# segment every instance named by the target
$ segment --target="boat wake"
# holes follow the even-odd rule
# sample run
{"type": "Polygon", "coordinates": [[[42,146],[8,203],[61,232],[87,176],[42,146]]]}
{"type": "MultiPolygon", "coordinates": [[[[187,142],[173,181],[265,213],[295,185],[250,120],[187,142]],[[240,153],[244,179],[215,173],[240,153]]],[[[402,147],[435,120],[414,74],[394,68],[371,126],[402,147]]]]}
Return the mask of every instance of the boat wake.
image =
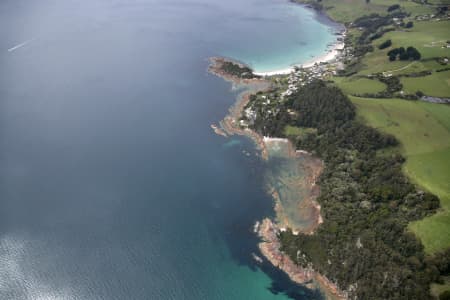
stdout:
{"type": "Polygon", "coordinates": [[[30,43],[36,39],[34,38],[29,40],[28,40],[24,42],[14,46],[15,47],[12,47],[7,50],[8,52],[12,52],[30,43]]]}

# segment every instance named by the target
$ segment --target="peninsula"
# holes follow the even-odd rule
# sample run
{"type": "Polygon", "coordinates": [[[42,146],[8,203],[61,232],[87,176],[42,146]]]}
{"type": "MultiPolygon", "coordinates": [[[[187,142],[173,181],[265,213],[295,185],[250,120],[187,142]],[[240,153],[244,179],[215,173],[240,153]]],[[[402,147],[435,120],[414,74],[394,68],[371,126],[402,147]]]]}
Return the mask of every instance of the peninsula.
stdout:
{"type": "Polygon", "coordinates": [[[439,184],[450,179],[449,171],[437,164],[449,165],[450,159],[450,106],[428,102],[446,103],[450,95],[448,86],[434,91],[428,85],[438,85],[442,77],[448,79],[448,63],[449,17],[444,5],[436,4],[432,5],[407,1],[378,4],[367,1],[300,0],[299,2],[326,13],[334,19],[346,25],[345,44],[335,48],[333,55],[311,64],[269,73],[256,73],[243,64],[219,58],[213,59],[210,71],[236,84],[246,84],[250,88],[241,95],[229,114],[216,129],[228,134],[242,134],[250,137],[261,147],[263,159],[270,159],[270,147],[266,142],[271,137],[286,139],[296,153],[304,153],[322,161],[323,166],[317,174],[317,189],[307,201],[316,204],[316,213],[309,214],[313,227],[293,226],[293,215],[302,213],[297,211],[283,215],[277,207],[286,203],[285,196],[271,190],[276,204],[277,220],[264,219],[259,226],[258,233],[262,240],[260,247],[261,252],[271,263],[285,271],[293,281],[313,287],[319,285],[327,297],[343,299],[431,299],[445,296],[450,287],[448,280],[450,273],[450,244],[447,238],[439,238],[439,244],[430,243],[429,228],[436,228],[441,235],[448,236],[448,187],[439,184]],[[411,155],[415,146],[409,140],[411,133],[404,134],[407,126],[417,126],[407,120],[398,110],[411,110],[420,121],[422,108],[429,112],[417,130],[431,129],[423,135],[433,146],[438,138],[446,139],[435,162],[424,156],[420,159],[432,168],[431,176],[438,176],[435,184],[428,184],[424,178],[424,172],[411,155]],[[423,32],[432,27],[437,31],[431,37],[425,37],[423,32]],[[416,78],[428,82],[415,90],[416,78]],[[436,215],[445,222],[436,227],[436,215]],[[401,39],[405,33],[411,33],[411,39],[401,39]]]}

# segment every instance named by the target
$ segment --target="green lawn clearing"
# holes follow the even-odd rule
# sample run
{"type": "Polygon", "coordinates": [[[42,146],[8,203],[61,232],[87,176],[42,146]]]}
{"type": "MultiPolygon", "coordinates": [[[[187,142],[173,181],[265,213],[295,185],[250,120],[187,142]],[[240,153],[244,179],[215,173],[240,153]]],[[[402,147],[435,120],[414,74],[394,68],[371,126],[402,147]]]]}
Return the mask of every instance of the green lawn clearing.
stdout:
{"type": "Polygon", "coordinates": [[[347,94],[354,94],[375,93],[380,92],[386,89],[386,85],[383,83],[375,79],[371,79],[358,77],[334,77],[333,80],[336,84],[340,88],[347,94]]]}

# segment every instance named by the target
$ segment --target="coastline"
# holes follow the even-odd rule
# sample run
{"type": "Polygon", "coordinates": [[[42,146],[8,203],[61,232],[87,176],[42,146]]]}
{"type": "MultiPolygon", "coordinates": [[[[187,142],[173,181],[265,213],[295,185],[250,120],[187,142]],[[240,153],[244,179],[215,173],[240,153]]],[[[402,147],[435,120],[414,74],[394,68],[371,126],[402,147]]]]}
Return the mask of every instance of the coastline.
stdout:
{"type": "MultiPolygon", "coordinates": [[[[342,291],[332,282],[326,277],[317,272],[310,266],[303,268],[294,263],[289,257],[280,250],[281,245],[278,239],[279,232],[285,230],[284,228],[280,228],[269,219],[265,218],[258,226],[257,234],[262,239],[258,246],[264,257],[272,264],[285,272],[293,282],[303,285],[311,289],[315,289],[319,288],[325,295],[326,299],[339,300],[347,299],[348,297],[347,293],[342,291]]],[[[298,256],[302,255],[299,251],[298,256]]]]}
{"type": "Polygon", "coordinates": [[[264,141],[269,153],[275,151],[270,155],[277,158],[281,158],[285,162],[275,161],[281,167],[275,169],[284,171],[274,173],[268,176],[268,192],[273,198],[275,202],[275,209],[277,220],[277,227],[281,229],[286,228],[290,228],[295,236],[300,233],[309,235],[314,233],[317,228],[323,221],[320,211],[321,207],[316,200],[320,193],[320,188],[316,183],[324,167],[323,161],[316,157],[306,151],[296,150],[293,144],[287,138],[274,138],[264,137],[264,141]]]}
{"type": "MultiPolygon", "coordinates": [[[[278,239],[278,232],[286,230],[286,228],[276,224],[267,218],[260,223],[256,222],[254,230],[261,239],[261,242],[257,245],[261,253],[273,266],[278,268],[285,272],[292,281],[296,283],[312,289],[318,288],[323,292],[327,299],[347,299],[347,294],[339,289],[336,285],[327,278],[311,268],[303,268],[295,264],[288,256],[279,250],[281,245],[278,239]]],[[[226,137],[234,135],[240,135],[248,137],[253,140],[261,152],[261,156],[263,160],[268,160],[269,154],[267,143],[270,139],[261,135],[249,128],[242,129],[239,125],[238,120],[241,116],[245,106],[249,103],[251,95],[259,91],[267,91],[271,86],[271,82],[264,78],[243,79],[226,73],[220,69],[223,63],[228,61],[241,65],[242,64],[235,61],[219,57],[211,57],[208,72],[229,82],[235,87],[240,86],[245,88],[243,92],[239,94],[234,104],[230,107],[229,112],[219,124],[210,124],[216,134],[226,137]]],[[[305,234],[313,234],[317,228],[323,221],[320,211],[320,206],[315,200],[319,193],[319,187],[315,184],[322,168],[307,181],[315,191],[312,196],[307,199],[308,203],[311,204],[315,212],[313,216],[313,225],[300,231],[305,234]]],[[[299,157],[303,155],[312,155],[304,151],[296,151],[290,144],[289,156],[299,157]]],[[[275,203],[275,212],[279,203],[276,193],[271,193],[275,203]]]]}
{"type": "Polygon", "coordinates": [[[241,63],[227,58],[217,57],[211,57],[209,60],[210,64],[208,68],[208,72],[229,82],[234,86],[232,88],[243,87],[244,91],[238,95],[234,104],[229,108],[229,112],[219,124],[220,125],[212,124],[210,125],[214,132],[225,137],[236,135],[246,136],[253,140],[261,152],[261,155],[264,160],[268,160],[268,152],[264,142],[264,138],[254,131],[248,128],[244,129],[239,127],[238,120],[241,116],[245,106],[249,103],[251,95],[259,91],[265,91],[271,88],[271,82],[261,78],[247,79],[243,79],[226,73],[220,68],[224,62],[232,62],[239,65],[243,65],[241,63]]]}
{"type": "MultiPolygon", "coordinates": [[[[266,91],[272,87],[268,77],[280,75],[289,75],[298,68],[312,68],[318,64],[337,62],[341,51],[346,47],[344,41],[347,30],[345,25],[335,22],[325,13],[313,9],[318,17],[326,18],[326,21],[341,26],[340,33],[341,39],[337,38],[333,45],[329,46],[324,54],[318,56],[302,64],[295,64],[288,68],[265,72],[253,72],[253,74],[261,78],[255,79],[241,79],[225,73],[220,69],[221,63],[228,60],[241,66],[246,65],[234,60],[217,57],[210,58],[209,72],[231,83],[234,87],[243,85],[245,89],[237,98],[235,104],[230,107],[229,112],[218,126],[212,123],[211,127],[216,133],[225,137],[236,134],[246,136],[253,140],[261,152],[262,160],[268,160],[269,156],[268,148],[266,144],[267,138],[248,128],[244,129],[240,128],[238,121],[242,114],[245,107],[250,102],[250,95],[259,91],[266,91]],[[253,89],[250,85],[256,85],[253,89]]],[[[312,289],[320,289],[324,295],[326,299],[341,300],[348,299],[348,293],[339,289],[337,285],[323,275],[316,271],[310,266],[303,268],[293,262],[287,254],[283,253],[280,249],[279,232],[287,230],[284,226],[288,227],[290,223],[278,225],[267,218],[255,224],[254,230],[261,239],[258,247],[262,255],[274,266],[282,270],[294,282],[312,289]]],[[[320,205],[316,200],[320,192],[320,187],[315,184],[323,169],[323,161],[320,169],[313,173],[307,181],[313,191],[306,201],[314,209],[312,226],[302,229],[301,233],[310,235],[314,233],[323,221],[320,211],[320,205]]],[[[305,151],[297,150],[290,144],[290,156],[297,157],[311,154],[305,151]]],[[[274,211],[279,214],[277,210],[281,205],[278,193],[272,189],[271,195],[275,203],[274,211]]],[[[294,234],[300,234],[297,230],[294,234]]]]}
{"type": "MultiPolygon", "coordinates": [[[[346,291],[340,290],[337,285],[325,276],[314,270],[313,266],[302,267],[298,265],[286,254],[280,250],[281,246],[279,239],[279,233],[287,230],[291,230],[293,235],[303,234],[308,235],[312,235],[323,222],[321,214],[321,206],[316,200],[320,192],[320,187],[315,183],[323,170],[323,161],[316,157],[306,151],[300,150],[296,150],[289,140],[282,138],[272,138],[264,137],[266,145],[272,141],[287,142],[289,147],[288,156],[294,159],[304,158],[306,159],[301,166],[308,174],[300,183],[304,185],[303,189],[309,189],[309,193],[299,204],[299,213],[305,218],[312,218],[312,223],[308,226],[295,229],[286,218],[276,223],[272,220],[267,218],[255,224],[256,231],[261,240],[258,246],[263,256],[274,266],[285,272],[292,281],[311,289],[319,289],[324,295],[326,299],[335,300],[341,300],[348,299],[348,295],[346,291]]],[[[271,194],[274,199],[277,218],[280,218],[283,214],[283,208],[281,202],[280,197],[276,191],[272,190],[271,194]]],[[[298,251],[297,256],[302,255],[298,251]]]]}

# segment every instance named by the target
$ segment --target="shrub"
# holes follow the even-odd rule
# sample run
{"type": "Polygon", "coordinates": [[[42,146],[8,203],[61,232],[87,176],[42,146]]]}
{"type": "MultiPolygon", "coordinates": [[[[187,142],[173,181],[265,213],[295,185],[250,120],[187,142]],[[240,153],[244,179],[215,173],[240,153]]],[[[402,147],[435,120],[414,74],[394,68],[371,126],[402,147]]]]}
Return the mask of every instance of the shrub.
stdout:
{"type": "Polygon", "coordinates": [[[410,46],[405,51],[405,47],[395,48],[393,49],[388,52],[387,55],[388,56],[390,61],[394,61],[396,59],[397,55],[399,56],[400,60],[407,60],[411,59],[415,60],[419,60],[421,59],[421,55],[419,51],[415,48],[410,46]]]}
{"type": "Polygon", "coordinates": [[[400,8],[400,5],[396,4],[389,6],[387,10],[389,12],[393,11],[400,8]]]}
{"type": "Polygon", "coordinates": [[[401,55],[400,53],[399,59],[402,60],[407,60],[409,59],[409,55],[405,52],[404,51],[401,55]]]}
{"type": "Polygon", "coordinates": [[[387,40],[381,44],[380,44],[378,48],[380,49],[384,49],[390,47],[392,45],[392,41],[389,39],[387,40]]]}

